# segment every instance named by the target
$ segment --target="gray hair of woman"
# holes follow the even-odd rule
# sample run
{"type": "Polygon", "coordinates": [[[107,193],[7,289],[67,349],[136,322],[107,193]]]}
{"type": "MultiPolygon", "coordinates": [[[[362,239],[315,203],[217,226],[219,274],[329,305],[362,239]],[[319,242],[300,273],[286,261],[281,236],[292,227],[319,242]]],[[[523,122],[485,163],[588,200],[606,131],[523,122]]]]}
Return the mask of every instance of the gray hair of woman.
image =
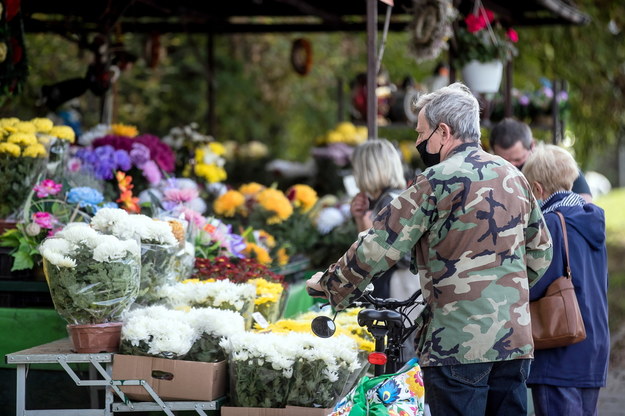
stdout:
{"type": "Polygon", "coordinates": [[[420,96],[416,103],[413,104],[413,110],[417,115],[423,108],[425,118],[431,129],[440,123],[444,123],[449,126],[454,137],[464,142],[479,142],[481,137],[480,124],[480,110],[478,101],[464,84],[457,82],[428,94],[420,96]]]}
{"type": "Polygon", "coordinates": [[[575,180],[579,175],[579,169],[573,157],[567,150],[555,145],[539,143],[529,156],[522,170],[522,172],[532,187],[535,182],[541,183],[546,195],[550,195],[558,191],[570,191],[575,180]]]}
{"type": "Polygon", "coordinates": [[[375,197],[386,188],[397,188],[402,189],[406,187],[402,164],[399,152],[387,139],[370,139],[356,147],[351,157],[354,177],[356,184],[361,191],[375,197]]]}

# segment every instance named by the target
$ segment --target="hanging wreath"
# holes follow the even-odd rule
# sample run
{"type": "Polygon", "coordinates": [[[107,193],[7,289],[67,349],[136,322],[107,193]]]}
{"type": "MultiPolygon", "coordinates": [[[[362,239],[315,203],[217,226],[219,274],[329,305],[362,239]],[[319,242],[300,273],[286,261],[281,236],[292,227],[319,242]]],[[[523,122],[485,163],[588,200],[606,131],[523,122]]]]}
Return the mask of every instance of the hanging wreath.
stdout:
{"type": "Polygon", "coordinates": [[[292,47],[291,54],[291,63],[294,69],[298,74],[303,75],[307,75],[312,67],[312,48],[311,44],[308,40],[301,38],[294,40],[292,47]]]}
{"type": "Polygon", "coordinates": [[[442,51],[448,48],[447,40],[452,36],[453,32],[451,25],[457,15],[457,11],[453,6],[451,0],[413,0],[413,5],[412,9],[413,19],[409,26],[410,36],[410,51],[415,58],[417,62],[421,62],[434,59],[438,57],[442,51]]]}

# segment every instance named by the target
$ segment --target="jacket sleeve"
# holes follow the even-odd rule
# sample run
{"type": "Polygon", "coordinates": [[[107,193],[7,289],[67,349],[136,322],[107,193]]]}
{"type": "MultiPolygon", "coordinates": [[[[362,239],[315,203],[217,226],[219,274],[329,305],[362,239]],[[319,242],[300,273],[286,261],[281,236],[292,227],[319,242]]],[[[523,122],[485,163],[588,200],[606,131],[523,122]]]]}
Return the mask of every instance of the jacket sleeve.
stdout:
{"type": "Polygon", "coordinates": [[[530,213],[529,223],[526,232],[526,254],[527,274],[530,287],[534,286],[547,270],[551,262],[553,254],[552,242],[550,233],[547,227],[543,216],[534,198],[531,198],[531,203],[532,209],[530,213]]]}
{"type": "Polygon", "coordinates": [[[337,263],[331,265],[321,278],[320,283],[331,304],[338,310],[348,307],[353,301],[361,296],[362,292],[375,276],[388,270],[410,252],[419,239],[431,227],[431,220],[436,209],[435,197],[433,196],[428,181],[424,178],[403,192],[381,211],[374,220],[372,228],[361,233],[356,241],[337,263]]]}
{"type": "Polygon", "coordinates": [[[552,237],[553,251],[553,258],[548,268],[540,279],[530,288],[530,301],[533,301],[544,296],[544,294],[547,288],[551,283],[564,274],[564,259],[563,254],[564,250],[563,241],[563,235],[559,219],[555,214],[551,213],[546,215],[545,216],[545,221],[552,237]]]}

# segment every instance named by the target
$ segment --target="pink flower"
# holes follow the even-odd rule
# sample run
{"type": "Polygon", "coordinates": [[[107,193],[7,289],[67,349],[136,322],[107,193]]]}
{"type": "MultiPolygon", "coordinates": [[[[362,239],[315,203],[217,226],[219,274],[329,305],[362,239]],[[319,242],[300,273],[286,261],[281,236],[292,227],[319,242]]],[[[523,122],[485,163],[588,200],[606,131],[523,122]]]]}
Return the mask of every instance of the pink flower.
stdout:
{"type": "Polygon", "coordinates": [[[47,237],[53,237],[57,232],[61,231],[64,227],[62,225],[61,227],[57,227],[53,229],[52,229],[48,232],[47,237]]]}
{"type": "Polygon", "coordinates": [[[482,15],[478,15],[470,14],[465,19],[466,26],[469,33],[474,33],[480,31],[486,27],[486,21],[482,15]]]}
{"type": "Polygon", "coordinates": [[[147,179],[150,184],[157,184],[162,180],[162,175],[160,170],[157,164],[153,160],[149,160],[141,167],[143,174],[143,176],[147,179]]]}
{"type": "Polygon", "coordinates": [[[169,201],[174,202],[179,204],[188,202],[198,197],[198,191],[194,189],[167,189],[164,193],[165,199],[169,201]]]}
{"type": "Polygon", "coordinates": [[[55,195],[59,193],[62,188],[62,184],[57,183],[50,179],[46,179],[41,182],[35,186],[33,188],[39,198],[47,197],[51,195],[55,195]]]}
{"type": "Polygon", "coordinates": [[[32,220],[41,227],[47,229],[53,229],[55,224],[59,223],[58,222],[57,218],[51,214],[47,212],[40,212],[33,213],[32,220]]]}
{"type": "Polygon", "coordinates": [[[518,34],[514,29],[510,28],[509,28],[507,32],[507,36],[513,43],[517,43],[519,39],[518,34]]]}
{"type": "Polygon", "coordinates": [[[203,228],[206,222],[206,218],[202,216],[199,212],[182,206],[181,211],[184,215],[185,220],[195,225],[199,228],[203,228]]]}

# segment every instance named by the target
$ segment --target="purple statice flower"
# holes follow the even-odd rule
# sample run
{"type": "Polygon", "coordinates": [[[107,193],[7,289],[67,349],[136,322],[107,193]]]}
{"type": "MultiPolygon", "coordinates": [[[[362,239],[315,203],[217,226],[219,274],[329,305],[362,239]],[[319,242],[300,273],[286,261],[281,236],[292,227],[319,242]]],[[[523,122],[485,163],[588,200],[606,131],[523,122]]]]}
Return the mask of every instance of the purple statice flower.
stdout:
{"type": "Polygon", "coordinates": [[[140,143],[133,143],[130,152],[130,157],[134,165],[140,168],[146,163],[150,160],[150,151],[148,147],[140,143]]]}

